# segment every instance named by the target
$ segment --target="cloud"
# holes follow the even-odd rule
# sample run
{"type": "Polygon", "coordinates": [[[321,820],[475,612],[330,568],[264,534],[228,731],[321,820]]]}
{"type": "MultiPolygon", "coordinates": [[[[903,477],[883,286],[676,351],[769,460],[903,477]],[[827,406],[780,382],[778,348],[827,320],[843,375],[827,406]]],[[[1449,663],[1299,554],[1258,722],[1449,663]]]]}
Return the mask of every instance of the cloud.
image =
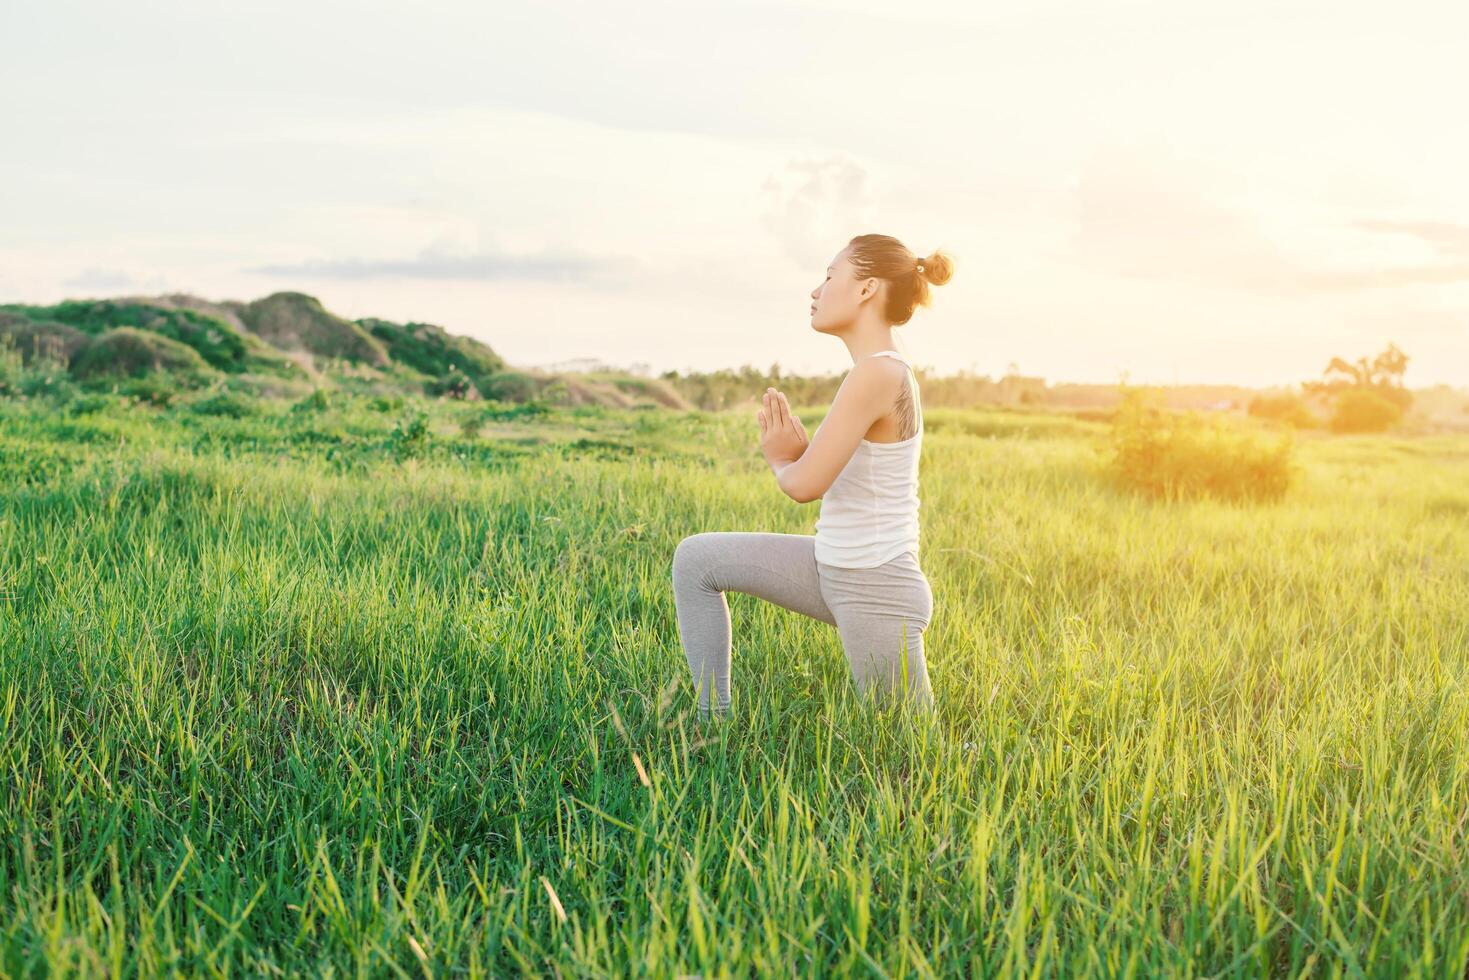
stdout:
{"type": "Polygon", "coordinates": [[[1300,273],[1301,284],[1308,288],[1327,290],[1341,290],[1422,285],[1444,285],[1469,281],[1469,261],[1428,266],[1407,266],[1336,272],[1311,271],[1300,273]]]}
{"type": "Polygon", "coordinates": [[[552,251],[519,255],[497,252],[455,252],[429,247],[410,259],[368,259],[358,258],[309,260],[297,263],[269,264],[252,267],[244,271],[267,276],[370,280],[390,278],[410,278],[436,280],[486,280],[588,282],[625,267],[626,260],[552,251]]]}
{"type": "Polygon", "coordinates": [[[789,162],[782,173],[769,175],[762,186],[765,204],[761,219],[767,230],[779,240],[790,256],[803,266],[823,265],[854,235],[862,232],[872,205],[867,170],[854,161],[839,156],[818,160],[798,160],[789,162]]]}
{"type": "Polygon", "coordinates": [[[1072,243],[1073,253],[1086,263],[1125,276],[1230,287],[1270,294],[1340,293],[1370,289],[1469,282],[1469,229],[1446,222],[1357,221],[1354,226],[1372,232],[1409,234],[1429,242],[1452,260],[1430,264],[1389,265],[1381,263],[1334,269],[1302,261],[1282,250],[1265,232],[1251,210],[1229,204],[1227,195],[1175,166],[1162,166],[1150,159],[1121,153],[1104,153],[1094,159],[1076,183],[1076,233],[1072,243]]]}
{"type": "Polygon", "coordinates": [[[144,284],[130,274],[119,270],[111,270],[92,267],[86,269],[62,282],[63,286],[71,288],[108,290],[138,288],[144,284]]]}
{"type": "Polygon", "coordinates": [[[1355,227],[1370,231],[1408,235],[1422,240],[1442,253],[1453,255],[1469,255],[1469,227],[1447,222],[1425,221],[1401,221],[1365,219],[1354,222],[1355,227]]]}

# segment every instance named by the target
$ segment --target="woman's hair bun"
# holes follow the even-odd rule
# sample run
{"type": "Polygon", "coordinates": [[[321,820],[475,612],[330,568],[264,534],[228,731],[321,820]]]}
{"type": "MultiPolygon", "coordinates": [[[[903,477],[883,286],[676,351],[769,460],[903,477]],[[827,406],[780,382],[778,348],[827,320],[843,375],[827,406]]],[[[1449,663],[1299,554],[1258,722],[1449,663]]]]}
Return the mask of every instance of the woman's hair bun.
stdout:
{"type": "Polygon", "coordinates": [[[848,244],[848,257],[857,278],[875,277],[885,280],[888,286],[883,316],[895,326],[907,323],[917,308],[930,306],[930,285],[941,285],[948,282],[952,276],[953,262],[949,255],[939,249],[925,258],[916,258],[915,253],[895,237],[875,233],[855,236],[848,244]]]}
{"type": "Polygon", "coordinates": [[[919,275],[933,285],[943,285],[952,278],[953,264],[949,256],[940,250],[937,250],[929,256],[918,258],[917,262],[919,275]]]}

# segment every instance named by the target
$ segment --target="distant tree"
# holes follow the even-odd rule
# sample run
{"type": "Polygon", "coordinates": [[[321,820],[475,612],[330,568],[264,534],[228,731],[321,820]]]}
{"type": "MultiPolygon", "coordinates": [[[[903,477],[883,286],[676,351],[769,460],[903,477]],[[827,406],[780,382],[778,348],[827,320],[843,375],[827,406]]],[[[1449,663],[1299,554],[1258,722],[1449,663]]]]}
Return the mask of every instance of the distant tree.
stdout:
{"type": "Polygon", "coordinates": [[[1359,357],[1354,363],[1334,356],[1328,364],[1321,380],[1304,382],[1302,386],[1306,392],[1324,396],[1334,401],[1347,391],[1367,391],[1386,399],[1405,411],[1411,405],[1412,395],[1403,384],[1408,358],[1395,344],[1389,343],[1386,349],[1373,358],[1359,357]]]}
{"type": "Polygon", "coordinates": [[[1312,428],[1318,423],[1305,403],[1298,395],[1288,392],[1277,395],[1258,395],[1248,403],[1247,414],[1253,417],[1276,421],[1297,428],[1312,428]]]}
{"type": "Polygon", "coordinates": [[[1404,411],[1398,404],[1379,394],[1373,389],[1363,387],[1346,389],[1337,396],[1334,413],[1329,423],[1333,431],[1341,433],[1360,433],[1381,432],[1400,424],[1404,411]]]}

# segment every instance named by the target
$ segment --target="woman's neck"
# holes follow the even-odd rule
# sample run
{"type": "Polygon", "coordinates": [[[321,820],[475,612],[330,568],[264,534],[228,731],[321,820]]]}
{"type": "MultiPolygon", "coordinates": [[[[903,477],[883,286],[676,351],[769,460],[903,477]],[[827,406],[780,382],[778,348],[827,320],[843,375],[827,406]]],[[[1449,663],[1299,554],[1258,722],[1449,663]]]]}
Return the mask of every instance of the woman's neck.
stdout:
{"type": "Polygon", "coordinates": [[[882,351],[897,351],[891,326],[884,325],[879,328],[855,332],[842,338],[847,347],[854,364],[861,359],[882,351]]]}

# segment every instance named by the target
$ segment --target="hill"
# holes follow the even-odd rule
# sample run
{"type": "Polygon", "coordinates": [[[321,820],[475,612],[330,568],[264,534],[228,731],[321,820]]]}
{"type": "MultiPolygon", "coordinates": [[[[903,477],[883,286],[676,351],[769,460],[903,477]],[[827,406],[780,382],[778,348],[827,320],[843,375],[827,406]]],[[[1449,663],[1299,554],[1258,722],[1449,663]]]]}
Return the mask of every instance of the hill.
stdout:
{"type": "MultiPolygon", "coordinates": [[[[351,320],[332,314],[313,296],[287,290],[252,301],[212,300],[186,293],[71,300],[48,306],[20,304],[0,305],[0,350],[13,347],[26,367],[38,358],[65,366],[73,382],[88,387],[157,374],[165,390],[174,374],[181,389],[210,377],[237,392],[266,397],[299,397],[316,387],[340,388],[378,394],[419,394],[516,402],[538,399],[575,406],[629,407],[646,403],[687,410],[694,404],[667,381],[604,371],[595,375],[512,369],[489,344],[426,322],[401,323],[374,317],[351,320]]],[[[153,386],[147,390],[166,399],[166,391],[153,386]]]]}
{"type": "Polygon", "coordinates": [[[8,340],[20,354],[24,364],[29,364],[38,356],[69,362],[91,339],[87,334],[69,325],[45,319],[34,319],[14,311],[0,310],[0,343],[8,340]]]}
{"type": "Polygon", "coordinates": [[[111,377],[136,377],[162,371],[191,375],[196,377],[209,374],[212,370],[203,357],[193,348],[181,342],[137,328],[124,326],[110,330],[86,346],[71,364],[72,375],[80,379],[111,377]]]}
{"type": "Polygon", "coordinates": [[[186,305],[142,297],[131,297],[114,299],[70,300],[51,306],[11,305],[0,307],[0,314],[24,355],[29,357],[39,335],[60,342],[64,361],[79,356],[90,338],[96,338],[115,328],[126,327],[156,335],[184,345],[195,351],[209,367],[231,374],[254,372],[285,374],[299,373],[300,368],[244,329],[237,321],[186,305]]]}
{"type": "Polygon", "coordinates": [[[435,380],[442,381],[447,391],[459,374],[484,397],[492,397],[493,377],[505,369],[505,361],[487,345],[472,338],[451,334],[437,325],[413,322],[402,324],[376,318],[356,320],[358,326],[381,344],[393,360],[435,380]]]}
{"type": "Polygon", "coordinates": [[[280,351],[305,353],[312,356],[319,368],[324,360],[338,359],[381,368],[390,367],[392,360],[382,343],[357,324],[329,313],[316,298],[297,292],[280,292],[238,307],[236,312],[239,319],[251,332],[280,351]]]}

